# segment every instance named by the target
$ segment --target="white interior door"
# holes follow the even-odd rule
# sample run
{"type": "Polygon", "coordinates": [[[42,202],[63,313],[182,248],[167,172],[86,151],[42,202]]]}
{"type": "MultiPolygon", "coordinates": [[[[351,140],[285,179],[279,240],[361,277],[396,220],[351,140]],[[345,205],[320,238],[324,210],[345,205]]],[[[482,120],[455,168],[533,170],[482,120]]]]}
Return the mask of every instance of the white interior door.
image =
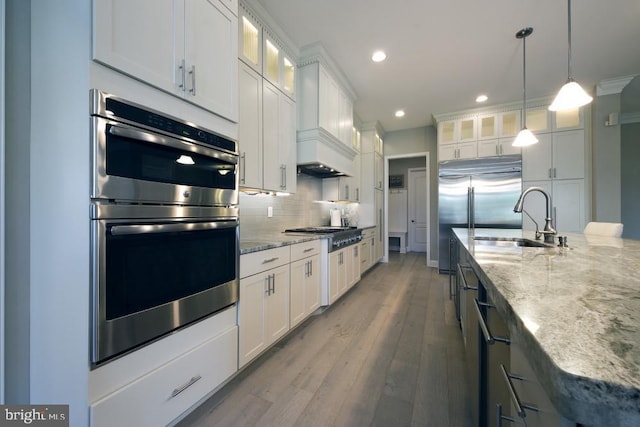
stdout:
{"type": "Polygon", "coordinates": [[[426,169],[422,168],[418,169],[408,169],[408,213],[409,221],[408,226],[409,250],[412,252],[427,252],[427,229],[428,225],[427,214],[427,178],[426,169]]]}

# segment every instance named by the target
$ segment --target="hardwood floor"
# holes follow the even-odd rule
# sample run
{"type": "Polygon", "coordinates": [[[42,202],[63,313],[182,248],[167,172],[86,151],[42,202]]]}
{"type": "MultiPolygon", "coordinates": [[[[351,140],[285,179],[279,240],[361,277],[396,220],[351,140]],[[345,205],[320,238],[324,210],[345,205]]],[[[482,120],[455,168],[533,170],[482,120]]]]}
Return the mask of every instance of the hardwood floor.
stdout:
{"type": "Polygon", "coordinates": [[[456,320],[453,303],[449,300],[447,276],[439,275],[436,269],[426,267],[424,254],[405,254],[391,253],[389,263],[379,264],[363,276],[358,285],[324,313],[312,317],[255,361],[228,384],[179,423],[181,427],[198,426],[471,426],[471,417],[461,334],[456,320]]]}

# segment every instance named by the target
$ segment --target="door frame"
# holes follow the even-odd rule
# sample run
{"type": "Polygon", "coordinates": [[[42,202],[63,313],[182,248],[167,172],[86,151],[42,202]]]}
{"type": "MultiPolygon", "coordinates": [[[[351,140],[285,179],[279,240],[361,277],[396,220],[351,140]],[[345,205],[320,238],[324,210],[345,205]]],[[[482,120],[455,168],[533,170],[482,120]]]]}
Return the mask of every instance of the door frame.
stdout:
{"type": "Polygon", "coordinates": [[[431,220],[430,207],[430,152],[416,152],[412,153],[384,156],[384,241],[384,250],[382,262],[388,262],[389,247],[388,226],[389,170],[389,161],[397,159],[420,157],[425,157],[426,183],[426,211],[428,228],[427,226],[427,247],[425,263],[428,267],[429,265],[431,246],[431,229],[430,224],[431,220]]]}

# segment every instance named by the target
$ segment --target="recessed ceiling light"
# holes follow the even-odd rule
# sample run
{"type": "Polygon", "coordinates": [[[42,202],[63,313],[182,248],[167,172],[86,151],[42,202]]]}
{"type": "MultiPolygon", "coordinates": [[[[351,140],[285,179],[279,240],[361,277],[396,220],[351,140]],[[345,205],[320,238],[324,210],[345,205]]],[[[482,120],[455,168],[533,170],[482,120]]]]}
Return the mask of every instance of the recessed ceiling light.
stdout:
{"type": "Polygon", "coordinates": [[[374,52],[371,58],[374,62],[380,62],[385,60],[386,58],[386,53],[383,51],[379,50],[374,52]]]}
{"type": "Polygon", "coordinates": [[[404,110],[399,110],[395,112],[395,116],[399,118],[404,116],[405,114],[404,110]]]}
{"type": "Polygon", "coordinates": [[[478,103],[482,103],[487,101],[488,99],[487,95],[480,95],[476,98],[476,102],[478,103]]]}

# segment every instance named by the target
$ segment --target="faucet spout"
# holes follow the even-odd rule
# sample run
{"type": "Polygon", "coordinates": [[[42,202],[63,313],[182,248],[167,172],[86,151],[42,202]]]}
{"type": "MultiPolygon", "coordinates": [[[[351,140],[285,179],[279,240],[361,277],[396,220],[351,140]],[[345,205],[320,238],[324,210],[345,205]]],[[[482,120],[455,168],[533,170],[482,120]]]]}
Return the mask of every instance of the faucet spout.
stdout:
{"type": "Polygon", "coordinates": [[[554,243],[554,235],[558,234],[553,225],[551,197],[549,193],[540,187],[529,187],[521,193],[514,207],[514,212],[518,213],[522,213],[525,198],[528,194],[534,191],[540,192],[544,195],[546,203],[546,213],[544,230],[539,233],[544,234],[544,239],[545,243],[554,243]]]}

